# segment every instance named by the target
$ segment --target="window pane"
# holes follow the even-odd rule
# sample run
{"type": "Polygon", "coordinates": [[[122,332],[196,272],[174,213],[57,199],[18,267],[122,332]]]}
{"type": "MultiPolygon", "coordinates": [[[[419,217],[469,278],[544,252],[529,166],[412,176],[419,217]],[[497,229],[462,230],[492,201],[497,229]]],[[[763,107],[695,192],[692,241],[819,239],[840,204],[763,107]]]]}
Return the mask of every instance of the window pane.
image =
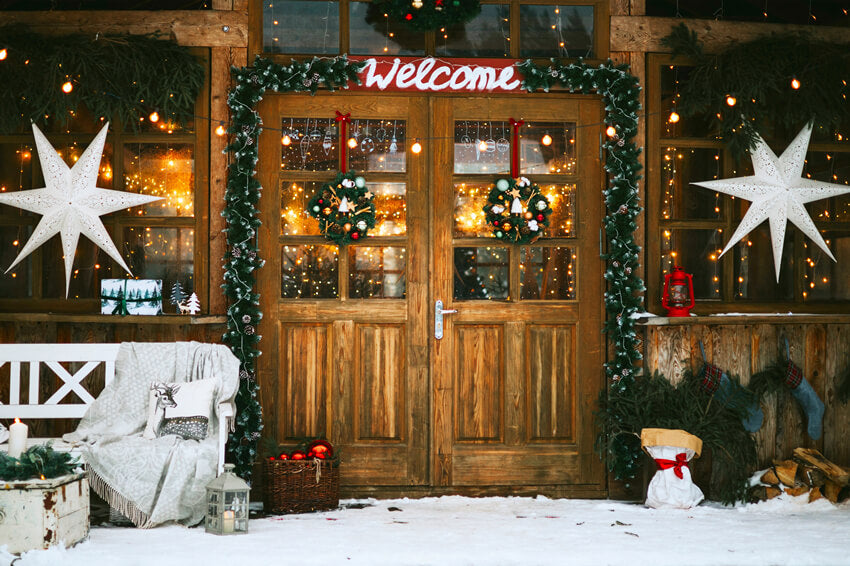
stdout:
{"type": "MultiPolygon", "coordinates": [[[[722,283],[722,261],[718,257],[724,245],[722,230],[712,229],[664,229],[661,235],[661,277],[662,283],[666,274],[672,272],[673,266],[679,265],[688,273],[693,275],[694,295],[696,299],[720,299],[722,283]]],[[[663,289],[659,289],[659,297],[663,289]]]]}
{"type": "MultiPolygon", "coordinates": [[[[10,272],[0,275],[0,299],[23,298],[32,297],[32,254],[30,254],[10,272]]],[[[31,226],[0,226],[0,265],[4,271],[13,263],[33,231],[31,226]]]]}
{"type": "Polygon", "coordinates": [[[549,174],[570,175],[577,174],[577,163],[575,155],[575,123],[565,122],[534,122],[523,125],[520,130],[520,167],[523,174],[549,174]]]}
{"type": "Polygon", "coordinates": [[[520,5],[520,21],[521,35],[520,56],[525,57],[593,57],[593,31],[594,21],[593,6],[524,5],[520,5]]]}
{"type": "Polygon", "coordinates": [[[508,299],[510,294],[509,271],[509,252],[507,247],[456,247],[454,251],[454,299],[489,300],[501,300],[508,299]]]}
{"type": "Polygon", "coordinates": [[[837,261],[833,262],[818,246],[807,240],[805,246],[806,256],[804,264],[803,297],[807,300],[850,300],[850,252],[850,234],[843,232],[824,232],[822,235],[837,261]]]}
{"type": "MultiPolygon", "coordinates": [[[[33,170],[32,166],[33,160],[37,158],[30,144],[1,143],[0,148],[0,192],[9,192],[21,190],[27,190],[33,188],[33,170]]],[[[17,216],[21,214],[21,209],[15,207],[1,206],[0,211],[3,215],[13,215],[17,216]]]]}
{"type": "Polygon", "coordinates": [[[454,157],[454,172],[460,174],[486,173],[491,174],[509,173],[510,167],[510,149],[511,127],[508,122],[500,122],[466,120],[455,122],[454,157]]]}
{"type": "MultiPolygon", "coordinates": [[[[807,156],[804,173],[809,178],[830,183],[850,185],[850,153],[844,152],[809,152],[807,156]]],[[[814,221],[850,221],[850,195],[845,195],[813,202],[806,205],[814,221]]]]}
{"type": "Polygon", "coordinates": [[[525,300],[576,300],[575,282],[576,262],[576,251],[569,247],[523,247],[520,262],[520,299],[525,300]]]}
{"type": "Polygon", "coordinates": [[[406,122],[402,120],[359,120],[354,120],[349,131],[350,138],[345,142],[348,146],[350,168],[362,172],[386,171],[397,172],[404,172],[406,167],[406,145],[405,140],[406,122]]]}
{"type": "Polygon", "coordinates": [[[163,197],[159,201],[133,208],[130,214],[134,216],[194,216],[194,148],[192,144],[142,143],[124,144],[124,183],[127,191],[153,196],[163,197]]]}
{"type": "Polygon", "coordinates": [[[544,238],[564,238],[576,236],[575,229],[577,222],[575,214],[575,202],[576,184],[559,185],[551,184],[549,185],[541,185],[541,191],[548,200],[552,211],[549,217],[550,226],[544,231],[544,238]]]}
{"type": "Polygon", "coordinates": [[[714,117],[711,113],[703,114],[688,118],[681,116],[678,122],[670,122],[668,118],[671,112],[677,109],[679,87],[686,82],[689,75],[692,71],[691,67],[664,65],[661,69],[660,77],[661,83],[661,120],[663,120],[661,137],[707,137],[713,129],[712,125],[714,117]]]}
{"type": "Polygon", "coordinates": [[[285,0],[263,0],[263,50],[267,53],[290,53],[335,54],[339,52],[339,4],[333,1],[285,0]]]}
{"type": "MultiPolygon", "coordinates": [[[[87,238],[80,237],[76,250],[71,275],[68,297],[73,299],[80,298],[91,298],[96,297],[99,290],[99,282],[101,277],[108,277],[108,265],[112,263],[111,259],[87,238]]],[[[60,238],[54,237],[41,246],[42,268],[42,296],[46,298],[65,298],[66,294],[65,284],[66,278],[63,255],[60,238]]]]}
{"type": "MultiPolygon", "coordinates": [[[[135,278],[142,279],[158,279],[163,281],[163,289],[170,290],[175,282],[179,282],[188,295],[194,290],[193,271],[194,249],[194,228],[168,228],[136,226],[124,228],[124,242],[123,255],[135,278]]],[[[119,278],[124,275],[115,270],[114,275],[119,278]]]]}
{"type": "Polygon", "coordinates": [[[306,210],[307,204],[317,192],[321,191],[323,183],[314,181],[310,182],[291,182],[281,179],[281,235],[321,235],[317,219],[311,216],[306,210]]]}
{"type": "Polygon", "coordinates": [[[709,148],[679,148],[667,146],[663,150],[661,156],[661,219],[721,219],[724,204],[729,198],[717,192],[691,184],[691,182],[712,180],[723,178],[721,162],[721,150],[709,148]]]}
{"type": "Polygon", "coordinates": [[[791,229],[786,232],[784,247],[782,256],[779,283],[776,282],[772,242],[768,225],[765,223],[745,237],[735,246],[734,289],[734,299],[739,300],[770,301],[794,300],[794,274],[795,266],[794,251],[796,235],[791,229]]]}
{"type": "Polygon", "coordinates": [[[376,236],[394,236],[406,234],[406,184],[393,182],[371,183],[367,181],[367,185],[374,196],[373,200],[376,208],[376,226],[369,233],[376,236]]]}
{"type": "Polygon", "coordinates": [[[436,31],[436,52],[438,56],[461,57],[508,57],[510,53],[510,24],[509,19],[510,5],[482,5],[481,13],[473,19],[465,24],[447,29],[443,32],[436,31]]]}
{"type": "Polygon", "coordinates": [[[412,31],[402,24],[393,21],[381,10],[374,4],[370,2],[351,2],[349,6],[350,20],[350,47],[349,52],[354,55],[398,55],[407,56],[424,54],[424,34],[412,31]]]}
{"type": "Polygon", "coordinates": [[[326,245],[304,245],[302,246],[283,246],[281,253],[281,298],[336,298],[338,294],[338,281],[339,277],[338,264],[338,246],[326,245]]]}
{"type": "Polygon", "coordinates": [[[487,204],[487,198],[492,187],[490,183],[455,183],[454,237],[491,237],[491,230],[486,221],[486,216],[482,208],[487,204]]]}
{"type": "Polygon", "coordinates": [[[281,150],[281,170],[326,171],[337,171],[339,167],[339,148],[338,139],[339,133],[335,120],[331,118],[314,119],[310,118],[283,118],[282,123],[281,150]]]}
{"type": "Polygon", "coordinates": [[[402,247],[369,247],[351,246],[349,250],[349,298],[405,298],[405,262],[406,250],[402,247]]]}

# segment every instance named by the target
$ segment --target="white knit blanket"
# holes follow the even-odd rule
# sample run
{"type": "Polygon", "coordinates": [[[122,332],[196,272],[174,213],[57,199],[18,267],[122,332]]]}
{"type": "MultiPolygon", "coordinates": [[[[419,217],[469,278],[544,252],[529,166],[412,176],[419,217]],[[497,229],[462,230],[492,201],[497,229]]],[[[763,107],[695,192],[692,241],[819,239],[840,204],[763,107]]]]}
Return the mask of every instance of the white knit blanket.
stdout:
{"type": "Polygon", "coordinates": [[[223,402],[233,403],[239,384],[239,361],[226,346],[193,342],[170,343],[122,343],[117,356],[115,378],[90,406],[75,432],[65,435],[65,441],[83,443],[81,449],[88,469],[92,488],[112,506],[130,519],[137,527],[148,528],[170,521],[191,525],[199,523],[205,515],[205,485],[215,477],[218,459],[218,405],[223,402]],[[186,382],[210,378],[218,380],[207,437],[204,441],[186,440],[170,435],[150,440],[141,437],[147,422],[151,382],[186,382]]]}

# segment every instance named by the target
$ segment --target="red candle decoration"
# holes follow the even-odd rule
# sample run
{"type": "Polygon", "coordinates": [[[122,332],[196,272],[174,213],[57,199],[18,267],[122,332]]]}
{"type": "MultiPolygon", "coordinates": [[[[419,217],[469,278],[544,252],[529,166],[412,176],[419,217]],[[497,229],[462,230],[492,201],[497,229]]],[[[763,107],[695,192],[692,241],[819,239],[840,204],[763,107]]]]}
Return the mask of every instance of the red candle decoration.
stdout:
{"type": "Polygon", "coordinates": [[[513,129],[512,133],[511,148],[511,160],[510,171],[511,177],[516,179],[519,175],[519,129],[525,122],[522,120],[517,121],[510,117],[509,121],[513,129]]]}
{"type": "Polygon", "coordinates": [[[347,143],[348,137],[347,132],[348,128],[348,124],[350,124],[350,112],[346,114],[342,114],[340,111],[336,110],[336,116],[335,120],[339,123],[341,144],[340,145],[340,169],[344,174],[347,170],[347,143]]]}

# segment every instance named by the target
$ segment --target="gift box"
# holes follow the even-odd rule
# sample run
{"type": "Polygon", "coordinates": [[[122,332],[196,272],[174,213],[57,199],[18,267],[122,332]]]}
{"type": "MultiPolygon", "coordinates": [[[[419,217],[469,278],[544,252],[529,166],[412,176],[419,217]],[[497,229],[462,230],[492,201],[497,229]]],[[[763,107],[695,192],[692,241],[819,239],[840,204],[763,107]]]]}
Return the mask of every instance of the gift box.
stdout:
{"type": "Polygon", "coordinates": [[[102,279],[101,284],[101,314],[134,315],[162,315],[162,281],[145,279],[102,279]]]}

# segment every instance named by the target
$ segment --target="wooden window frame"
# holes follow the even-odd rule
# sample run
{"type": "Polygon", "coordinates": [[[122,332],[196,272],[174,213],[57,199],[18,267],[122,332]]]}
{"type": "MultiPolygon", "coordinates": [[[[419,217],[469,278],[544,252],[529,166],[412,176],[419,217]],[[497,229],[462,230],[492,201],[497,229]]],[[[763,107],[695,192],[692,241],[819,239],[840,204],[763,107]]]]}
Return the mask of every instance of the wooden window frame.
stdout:
{"type": "MultiPolygon", "coordinates": [[[[646,214],[646,274],[647,282],[646,307],[648,311],[663,315],[665,311],[661,304],[664,280],[661,274],[661,234],[664,229],[723,229],[723,246],[739,224],[745,202],[726,200],[721,219],[661,219],[662,201],[662,173],[660,165],[664,146],[680,149],[705,148],[718,150],[722,156],[721,179],[742,176],[741,172],[735,172],[735,160],[723,142],[708,138],[688,137],[663,137],[663,126],[671,109],[661,107],[661,68],[667,65],[688,66],[691,61],[666,54],[648,54],[647,86],[648,96],[646,160],[647,166],[646,214]]],[[[734,299],[734,249],[722,256],[721,296],[719,300],[697,298],[695,311],[702,315],[728,312],[757,313],[781,312],[850,313],[850,300],[803,300],[803,242],[807,239],[793,227],[797,234],[792,244],[794,261],[792,279],[794,300],[784,301],[760,301],[756,299],[734,299]]],[[[849,152],[850,148],[833,144],[812,142],[808,152],[849,152]]],[[[814,220],[818,228],[850,232],[850,222],[819,222],[814,220]]]]}

